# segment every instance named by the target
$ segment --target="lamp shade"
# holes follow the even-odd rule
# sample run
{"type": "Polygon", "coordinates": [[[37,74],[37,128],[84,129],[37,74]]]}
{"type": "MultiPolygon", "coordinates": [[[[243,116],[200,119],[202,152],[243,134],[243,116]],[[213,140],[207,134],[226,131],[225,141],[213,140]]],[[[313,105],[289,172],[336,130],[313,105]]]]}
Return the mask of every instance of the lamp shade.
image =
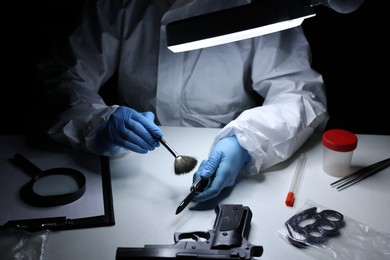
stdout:
{"type": "Polygon", "coordinates": [[[241,5],[236,7],[208,13],[168,23],[166,27],[167,43],[169,49],[173,52],[180,52],[209,47],[230,42],[246,39],[299,26],[305,19],[316,15],[313,8],[307,4],[307,0],[254,0],[249,4],[241,5]]]}

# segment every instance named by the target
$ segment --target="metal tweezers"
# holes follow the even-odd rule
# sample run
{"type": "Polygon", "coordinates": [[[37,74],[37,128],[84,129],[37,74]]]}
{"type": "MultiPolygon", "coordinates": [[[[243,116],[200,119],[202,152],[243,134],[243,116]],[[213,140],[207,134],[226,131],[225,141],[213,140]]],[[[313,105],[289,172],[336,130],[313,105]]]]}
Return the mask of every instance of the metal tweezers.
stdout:
{"type": "Polygon", "coordinates": [[[390,158],[387,158],[387,159],[380,161],[365,167],[342,178],[330,184],[332,187],[336,187],[338,191],[339,191],[348,187],[358,182],[367,178],[384,169],[389,166],[390,166],[390,158]]]}

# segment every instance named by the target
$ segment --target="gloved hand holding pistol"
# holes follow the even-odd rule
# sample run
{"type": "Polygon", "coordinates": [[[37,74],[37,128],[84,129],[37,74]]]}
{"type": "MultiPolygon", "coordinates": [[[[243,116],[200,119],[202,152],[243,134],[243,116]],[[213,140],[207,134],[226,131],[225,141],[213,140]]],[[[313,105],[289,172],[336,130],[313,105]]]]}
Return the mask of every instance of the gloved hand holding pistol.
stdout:
{"type": "Polygon", "coordinates": [[[161,130],[154,122],[154,114],[151,112],[145,112],[141,113],[136,111],[135,110],[124,106],[120,106],[116,110],[110,117],[108,121],[98,132],[96,136],[96,146],[100,151],[105,152],[115,153],[114,151],[121,147],[138,153],[144,154],[153,150],[160,145],[159,141],[155,138],[160,138],[163,134],[161,130]]]}
{"type": "Polygon", "coordinates": [[[250,159],[248,152],[240,146],[239,142],[235,136],[231,136],[222,139],[216,144],[211,153],[208,160],[203,160],[199,167],[199,168],[192,178],[194,182],[200,178],[208,178],[212,181],[207,188],[196,196],[192,201],[201,202],[214,198],[219,195],[224,188],[231,187],[235,184],[236,179],[245,163],[250,159]]]}

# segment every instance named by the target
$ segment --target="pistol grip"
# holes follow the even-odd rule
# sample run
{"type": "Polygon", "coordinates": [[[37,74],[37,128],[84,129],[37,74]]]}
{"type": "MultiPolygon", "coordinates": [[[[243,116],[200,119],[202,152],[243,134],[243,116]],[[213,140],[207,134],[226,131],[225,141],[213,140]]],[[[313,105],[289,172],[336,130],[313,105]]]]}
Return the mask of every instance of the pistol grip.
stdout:
{"type": "Polygon", "coordinates": [[[240,247],[242,244],[242,240],[248,238],[249,231],[252,214],[249,207],[245,207],[240,204],[224,204],[220,205],[216,208],[217,216],[214,226],[214,235],[213,240],[211,246],[213,248],[225,248],[240,247]]]}

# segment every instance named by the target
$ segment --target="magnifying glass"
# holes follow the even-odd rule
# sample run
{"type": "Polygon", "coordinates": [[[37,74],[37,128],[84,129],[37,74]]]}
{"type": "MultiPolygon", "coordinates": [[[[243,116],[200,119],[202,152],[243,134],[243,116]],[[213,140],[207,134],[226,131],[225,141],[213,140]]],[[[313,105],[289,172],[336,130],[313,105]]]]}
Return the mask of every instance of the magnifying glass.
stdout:
{"type": "Polygon", "coordinates": [[[70,168],[61,167],[57,168],[53,168],[46,170],[42,170],[31,162],[21,154],[17,153],[11,160],[14,164],[23,170],[33,178],[23,186],[20,193],[23,200],[30,204],[37,206],[56,206],[70,203],[80,198],[85,193],[86,185],[86,178],[80,171],[70,168]]]}

